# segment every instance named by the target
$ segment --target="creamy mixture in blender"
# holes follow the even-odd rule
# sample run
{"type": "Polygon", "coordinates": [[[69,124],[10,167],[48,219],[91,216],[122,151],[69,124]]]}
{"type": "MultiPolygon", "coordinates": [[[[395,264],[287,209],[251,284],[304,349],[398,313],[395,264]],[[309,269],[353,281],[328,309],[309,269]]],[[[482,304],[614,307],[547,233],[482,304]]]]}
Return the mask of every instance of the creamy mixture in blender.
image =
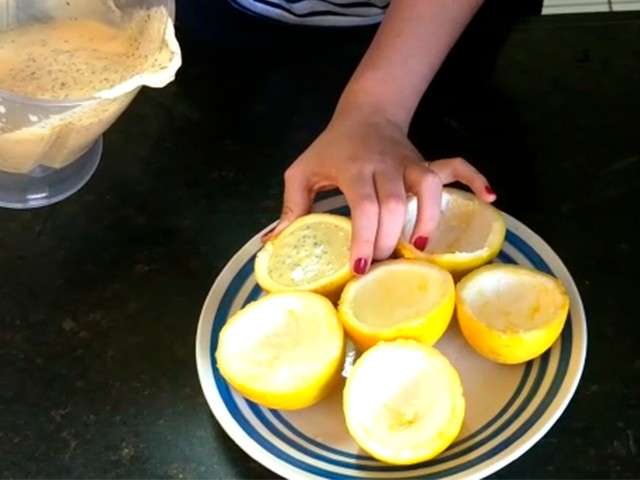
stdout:
{"type": "MultiPolygon", "coordinates": [[[[141,85],[154,83],[154,76],[162,76],[179,55],[171,21],[165,8],[142,9],[118,16],[116,10],[110,19],[105,21],[93,18],[62,18],[18,27],[0,33],[0,170],[24,174],[39,165],[59,168],[79,157],[128,105],[141,85]],[[19,104],[1,91],[31,99],[62,101],[88,100],[68,107],[53,106],[47,110],[38,102],[18,113],[9,111],[12,105],[29,105],[28,101],[19,104]]],[[[161,83],[169,83],[165,77],[161,83]]],[[[173,70],[167,74],[173,76],[173,70]]]]}

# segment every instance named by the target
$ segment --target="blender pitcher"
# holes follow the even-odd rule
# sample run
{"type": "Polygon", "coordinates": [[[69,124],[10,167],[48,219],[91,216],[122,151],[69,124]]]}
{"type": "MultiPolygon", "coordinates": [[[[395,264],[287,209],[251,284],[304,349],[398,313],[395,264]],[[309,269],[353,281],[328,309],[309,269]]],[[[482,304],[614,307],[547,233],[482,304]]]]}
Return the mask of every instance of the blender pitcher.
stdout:
{"type": "MultiPolygon", "coordinates": [[[[182,61],[173,26],[175,7],[174,0],[0,0],[0,43],[0,72],[5,68],[5,79],[17,87],[7,90],[0,81],[0,206],[19,209],[45,206],[64,199],[82,187],[92,175],[100,160],[102,149],[102,135],[128,106],[142,86],[162,87],[171,82],[182,61]],[[79,19],[119,28],[125,28],[136,59],[145,59],[133,70],[117,71],[118,63],[107,73],[117,79],[117,83],[99,84],[82,98],[71,98],[65,92],[65,82],[60,82],[59,91],[52,71],[35,64],[32,72],[22,64],[14,77],[11,72],[11,41],[5,34],[42,25],[54,25],[62,21],[68,27],[79,19]],[[54,99],[38,94],[38,82],[46,86],[47,95],[53,93],[54,99]],[[19,91],[21,85],[35,85],[32,92],[19,91]]],[[[74,92],[83,91],[83,76],[70,77],[78,85],[74,92]]],[[[40,48],[46,48],[46,38],[39,38],[40,48]]],[[[64,49],[51,55],[65,55],[64,49]]],[[[104,34],[105,42],[114,37],[104,34]]],[[[65,34],[74,35],[72,27],[65,34]]],[[[102,41],[100,35],[96,35],[96,42],[102,41]]]]}

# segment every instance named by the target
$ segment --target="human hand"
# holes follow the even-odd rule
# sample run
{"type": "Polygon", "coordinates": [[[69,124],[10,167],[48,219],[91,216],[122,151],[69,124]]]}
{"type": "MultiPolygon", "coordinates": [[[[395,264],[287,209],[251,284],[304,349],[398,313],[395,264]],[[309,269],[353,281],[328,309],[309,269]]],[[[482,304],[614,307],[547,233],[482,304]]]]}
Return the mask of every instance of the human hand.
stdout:
{"type": "Polygon", "coordinates": [[[285,190],[282,214],[279,224],[267,238],[275,236],[295,219],[309,212],[316,192],[336,187],[341,190],[350,206],[353,230],[352,235],[351,260],[355,274],[365,274],[373,260],[385,259],[391,255],[399,240],[405,220],[408,194],[415,194],[418,202],[417,220],[411,239],[413,245],[420,250],[424,250],[439,221],[443,185],[457,181],[464,183],[483,201],[492,202],[496,196],[484,176],[462,158],[450,158],[427,163],[407,138],[405,129],[384,117],[367,112],[351,110],[335,117],[324,131],[285,173],[285,190]]]}

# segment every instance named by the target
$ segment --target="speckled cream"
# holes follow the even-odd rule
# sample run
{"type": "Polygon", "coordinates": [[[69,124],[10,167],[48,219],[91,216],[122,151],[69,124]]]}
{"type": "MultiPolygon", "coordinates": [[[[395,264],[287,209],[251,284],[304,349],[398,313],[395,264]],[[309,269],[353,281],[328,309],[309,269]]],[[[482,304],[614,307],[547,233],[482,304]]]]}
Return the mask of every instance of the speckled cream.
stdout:
{"type": "MultiPolygon", "coordinates": [[[[40,111],[9,112],[14,120],[0,122],[0,170],[25,174],[39,164],[57,168],[64,166],[82,154],[95,140],[124,110],[137,92],[137,87],[112,96],[104,94],[138,76],[162,71],[173,61],[176,52],[167,42],[167,26],[172,27],[167,11],[163,7],[146,10],[138,10],[122,18],[121,22],[113,24],[92,19],[64,19],[21,27],[0,33],[0,90],[25,97],[58,101],[88,100],[52,116],[40,111]]],[[[27,108],[28,103],[13,103],[4,101],[1,114],[12,108],[27,108]]]]}
{"type": "Polygon", "coordinates": [[[269,275],[280,284],[293,287],[302,284],[307,284],[333,274],[347,262],[349,257],[348,239],[344,240],[347,233],[342,227],[328,223],[320,222],[304,226],[292,233],[277,240],[280,244],[272,256],[269,263],[269,275]]]}

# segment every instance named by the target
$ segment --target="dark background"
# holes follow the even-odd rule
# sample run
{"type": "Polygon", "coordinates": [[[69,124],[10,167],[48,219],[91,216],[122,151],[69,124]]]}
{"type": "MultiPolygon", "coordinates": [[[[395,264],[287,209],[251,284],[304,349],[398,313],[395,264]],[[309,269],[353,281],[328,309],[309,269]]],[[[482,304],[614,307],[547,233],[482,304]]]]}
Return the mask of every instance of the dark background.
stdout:
{"type": "MultiPolygon", "coordinates": [[[[103,160],[91,182],[70,199],[49,208],[20,212],[0,209],[0,476],[11,478],[265,478],[274,477],[235,446],[212,417],[198,384],[193,347],[199,312],[211,284],[228,259],[251,236],[278,216],[282,191],[281,172],[326,125],[339,94],[369,42],[373,28],[341,29],[299,28],[254,18],[219,1],[181,0],[178,6],[178,30],[184,51],[184,65],[174,83],[161,90],[145,89],[106,135],[103,160]]],[[[640,91],[640,13],[522,17],[503,2],[469,31],[420,105],[410,137],[428,158],[462,153],[487,174],[499,196],[498,206],[536,230],[564,260],[581,291],[588,317],[589,343],[585,373],[572,402],[551,431],[522,457],[496,474],[494,478],[632,478],[640,476],[640,356],[638,346],[638,196],[640,192],[640,91]]]]}

